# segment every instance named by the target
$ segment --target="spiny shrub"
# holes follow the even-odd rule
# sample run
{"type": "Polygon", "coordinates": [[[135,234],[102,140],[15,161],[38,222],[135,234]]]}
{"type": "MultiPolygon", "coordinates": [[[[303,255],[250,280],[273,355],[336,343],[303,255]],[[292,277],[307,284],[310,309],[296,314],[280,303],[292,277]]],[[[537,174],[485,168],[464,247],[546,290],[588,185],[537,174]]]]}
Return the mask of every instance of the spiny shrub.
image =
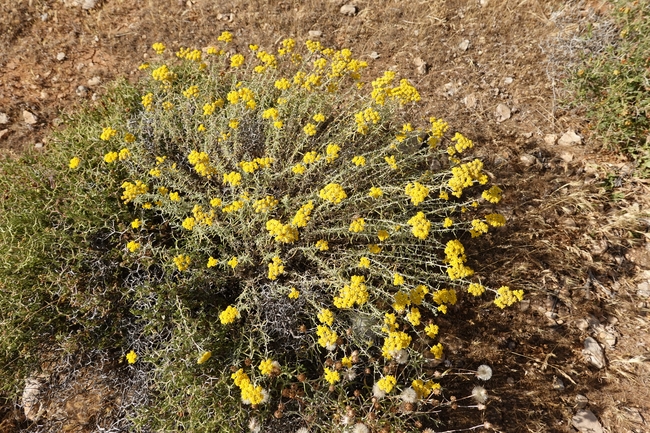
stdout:
{"type": "MultiPolygon", "coordinates": [[[[127,364],[148,372],[151,402],[138,408],[135,424],[156,430],[230,431],[271,429],[275,431],[419,430],[436,422],[430,415],[459,404],[445,392],[444,374],[432,372],[445,356],[436,319],[465,296],[494,292],[494,303],[503,309],[523,298],[522,290],[484,287],[469,265],[461,236],[476,237],[505,224],[505,218],[492,210],[503,194],[497,185],[490,186],[480,160],[464,157],[474,143],[459,132],[448,138],[448,123],[432,117],[424,129],[411,119],[421,95],[408,81],[389,71],[369,83],[361,80],[366,63],[354,58],[348,49],[334,50],[308,40],[302,53],[291,38],[283,41],[275,54],[252,45],[241,53],[228,49],[233,37],[226,31],[218,38],[220,45],[203,50],[180,48],[175,59],[166,59],[164,44],[153,44],[159,59],[139,67],[148,77],[139,84],[140,98],[117,117],[96,119],[86,127],[94,137],[83,152],[79,146],[69,156],[68,175],[85,179],[83,185],[113,185],[102,194],[118,207],[108,253],[118,268],[112,271],[137,326],[126,338],[127,364]]],[[[481,386],[472,392],[481,410],[488,394],[481,386]]],[[[485,381],[491,377],[490,367],[484,366],[472,373],[485,381]]],[[[70,227],[84,235],[96,226],[70,227]]],[[[101,201],[82,205],[102,207],[101,201]]]]}

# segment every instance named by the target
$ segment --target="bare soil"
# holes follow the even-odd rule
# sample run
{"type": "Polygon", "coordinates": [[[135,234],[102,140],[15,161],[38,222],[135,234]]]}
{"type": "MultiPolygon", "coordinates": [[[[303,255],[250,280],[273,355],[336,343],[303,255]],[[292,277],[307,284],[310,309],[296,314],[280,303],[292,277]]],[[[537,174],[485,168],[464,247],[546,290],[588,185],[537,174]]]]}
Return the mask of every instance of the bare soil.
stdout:
{"type": "MultiPolygon", "coordinates": [[[[603,148],[592,135],[581,109],[567,110],[558,98],[571,98],[560,82],[566,65],[577,60],[578,53],[570,47],[590,22],[607,23],[608,5],[600,1],[508,0],[420,1],[358,0],[354,16],[340,14],[341,1],[249,1],[103,0],[87,11],[70,0],[0,0],[0,112],[7,113],[10,123],[0,126],[0,151],[16,155],[34,146],[47,151],[48,137],[64,112],[70,112],[103,93],[103,84],[122,76],[135,81],[137,66],[151,55],[151,44],[160,40],[174,50],[181,46],[206,47],[225,29],[234,33],[241,47],[253,41],[271,49],[285,36],[306,40],[311,29],[321,31],[323,45],[347,47],[370,63],[370,77],[390,68],[415,83],[423,98],[422,118],[441,117],[474,140],[489,172],[505,191],[501,209],[508,219],[507,228],[477,242],[473,264],[492,286],[506,285],[526,291],[526,301],[505,311],[487,302],[451,312],[441,326],[448,357],[457,368],[474,368],[483,362],[492,366],[496,374],[486,386],[491,396],[484,417],[499,432],[572,432],[572,417],[578,409],[577,394],[587,397],[587,405],[608,432],[650,432],[646,420],[650,415],[648,305],[637,293],[637,285],[650,279],[650,221],[647,217],[650,183],[632,176],[632,166],[622,157],[603,148]],[[607,366],[599,370],[584,360],[583,341],[590,335],[604,346],[607,366]],[[563,146],[545,143],[546,134],[561,135],[571,128],[582,137],[582,144],[563,146]],[[510,118],[501,121],[495,112],[501,103],[510,109],[510,118]],[[22,119],[24,109],[36,115],[37,123],[30,125],[22,119]],[[99,85],[88,81],[99,76],[99,85]]],[[[68,416],[67,431],[94,431],[96,424],[77,414],[80,396],[68,395],[69,405],[58,409],[68,416]]],[[[0,414],[0,432],[30,431],[19,407],[8,404],[0,414]]],[[[478,417],[459,409],[446,419],[448,430],[466,427],[478,417]]],[[[109,405],[99,391],[84,406],[109,405]]]]}

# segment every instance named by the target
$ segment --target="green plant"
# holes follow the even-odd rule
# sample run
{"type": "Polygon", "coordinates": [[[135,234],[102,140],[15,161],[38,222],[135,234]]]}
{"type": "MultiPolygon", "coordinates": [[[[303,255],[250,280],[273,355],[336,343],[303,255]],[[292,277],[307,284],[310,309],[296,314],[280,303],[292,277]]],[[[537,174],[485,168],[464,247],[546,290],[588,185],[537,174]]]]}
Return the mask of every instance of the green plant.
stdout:
{"type": "Polygon", "coordinates": [[[573,73],[570,82],[576,91],[579,101],[587,106],[587,113],[599,134],[609,145],[620,148],[636,161],[639,173],[644,176],[650,176],[650,5],[647,0],[618,0],[613,2],[613,17],[620,30],[619,36],[615,43],[601,52],[587,55],[582,63],[573,73]]]}
{"type": "MultiPolygon", "coordinates": [[[[83,342],[103,341],[109,346],[122,347],[126,368],[145,373],[150,403],[136,407],[133,421],[138,428],[160,431],[240,431],[247,423],[253,432],[281,418],[284,428],[332,431],[392,428],[417,431],[436,422],[429,415],[461,401],[445,397],[444,376],[470,373],[485,381],[492,375],[487,365],[475,371],[430,372],[445,356],[436,319],[465,296],[495,292],[494,303],[503,308],[522,299],[522,290],[485,288],[469,266],[461,236],[477,237],[505,224],[505,217],[490,210],[501,198],[502,189],[488,184],[481,162],[463,157],[474,144],[460,133],[445,139],[448,123],[433,117],[427,129],[417,128],[408,121],[420,96],[413,86],[390,71],[368,84],[360,80],[365,63],[354,58],[349,50],[336,51],[307,40],[307,54],[299,54],[292,39],[283,40],[276,56],[251,44],[245,54],[224,52],[233,37],[226,31],[220,37],[221,48],[178,50],[179,64],[163,63],[165,45],[153,44],[161,63],[139,67],[149,76],[134,88],[124,83],[114,89],[100,112],[86,112],[60,137],[54,151],[37,165],[52,173],[62,185],[36,191],[35,199],[15,203],[18,210],[4,209],[9,219],[39,217],[40,225],[20,220],[13,225],[31,230],[19,239],[6,235],[1,242],[15,247],[3,275],[27,263],[17,251],[23,240],[37,240],[35,257],[46,258],[42,267],[21,279],[25,293],[42,292],[47,297],[32,307],[22,304],[14,323],[44,306],[55,323],[43,333],[52,337],[70,329],[65,321],[72,317],[88,337],[83,342]],[[52,242],[60,242],[62,247],[49,251],[52,242]],[[52,209],[60,221],[51,225],[52,209]]],[[[12,193],[20,197],[35,174],[23,172],[11,179],[11,170],[25,167],[24,161],[3,164],[3,181],[18,183],[12,193]]],[[[486,390],[477,386],[471,396],[484,409],[486,390]]],[[[17,293],[14,289],[3,298],[3,316],[17,293]]],[[[12,353],[39,351],[24,341],[12,353]]],[[[34,334],[39,323],[23,331],[34,334]]]]}

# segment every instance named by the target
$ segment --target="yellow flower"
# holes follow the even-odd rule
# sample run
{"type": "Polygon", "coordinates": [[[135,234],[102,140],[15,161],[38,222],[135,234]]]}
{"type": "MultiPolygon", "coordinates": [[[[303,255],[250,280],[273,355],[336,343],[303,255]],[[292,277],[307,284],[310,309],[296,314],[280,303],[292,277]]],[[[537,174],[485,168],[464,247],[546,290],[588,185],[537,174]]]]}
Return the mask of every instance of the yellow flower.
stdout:
{"type": "Polygon", "coordinates": [[[303,129],[306,135],[311,136],[315,135],[317,131],[316,127],[314,124],[308,123],[303,129]]]}
{"type": "Polygon", "coordinates": [[[306,171],[306,167],[302,164],[298,163],[292,167],[292,172],[295,174],[302,174],[306,171]]]}
{"type": "Polygon", "coordinates": [[[438,344],[432,347],[431,347],[430,351],[434,356],[437,359],[441,359],[443,355],[443,347],[441,343],[438,343],[438,344]]]}
{"type": "Polygon", "coordinates": [[[482,295],[485,291],[485,287],[480,284],[476,283],[470,283],[468,287],[468,292],[474,296],[478,296],[482,295]]]}
{"type": "Polygon", "coordinates": [[[369,196],[375,199],[379,198],[383,196],[383,192],[381,188],[377,187],[371,187],[369,192],[369,196]]]}
{"type": "Polygon", "coordinates": [[[192,217],[188,217],[183,221],[182,226],[187,230],[193,230],[193,229],[195,225],[195,219],[192,217]]]}
{"type": "Polygon", "coordinates": [[[326,162],[329,163],[333,162],[333,161],[339,157],[338,153],[341,149],[341,147],[336,144],[328,144],[327,148],[326,149],[326,162]]]}
{"type": "Polygon", "coordinates": [[[160,177],[162,173],[160,169],[156,168],[154,168],[149,171],[149,175],[153,176],[154,177],[160,177]]]}
{"type": "Polygon", "coordinates": [[[230,66],[234,68],[238,68],[244,64],[245,60],[244,56],[240,54],[236,54],[231,57],[231,61],[230,66]]]}
{"type": "Polygon", "coordinates": [[[282,260],[278,257],[276,256],[272,258],[272,262],[268,264],[268,278],[271,280],[276,280],[278,276],[284,273],[284,267],[282,264],[282,260]]]}
{"type": "Polygon", "coordinates": [[[152,45],[152,48],[155,50],[156,54],[161,55],[165,51],[166,47],[163,43],[159,42],[157,42],[152,45]]]}
{"type": "Polygon", "coordinates": [[[353,163],[357,166],[365,166],[366,162],[366,158],[363,156],[354,156],[352,160],[353,163]]]}
{"type": "Polygon", "coordinates": [[[290,88],[291,87],[291,83],[288,79],[284,78],[278,80],[276,80],[274,85],[275,85],[276,88],[280,90],[286,90],[290,88]]]}
{"type": "Polygon", "coordinates": [[[492,213],[485,216],[485,218],[489,225],[490,225],[494,227],[500,227],[505,225],[506,224],[506,220],[504,216],[500,214],[496,213],[492,213]]]}
{"type": "Polygon", "coordinates": [[[233,34],[227,31],[223,31],[217,39],[219,41],[221,41],[227,43],[232,41],[233,39],[233,34]]]}
{"type": "Polygon", "coordinates": [[[165,110],[168,111],[169,111],[174,108],[174,104],[168,101],[164,101],[162,105],[165,110]]]}
{"type": "Polygon", "coordinates": [[[188,88],[181,93],[187,98],[192,98],[197,97],[199,93],[199,89],[197,85],[193,85],[188,88]]]}
{"type": "Polygon", "coordinates": [[[134,135],[130,133],[126,133],[124,137],[124,141],[128,143],[130,143],[134,142],[136,138],[135,135],[134,135]]]}
{"type": "Polygon", "coordinates": [[[340,381],[340,374],[335,370],[331,370],[325,366],[324,371],[324,377],[326,381],[332,385],[340,381]]]}
{"type": "Polygon", "coordinates": [[[440,191],[439,196],[439,198],[445,200],[449,200],[449,196],[447,192],[445,191],[440,191]]]}
{"type": "Polygon", "coordinates": [[[316,333],[319,338],[318,342],[320,346],[328,348],[329,350],[333,350],[336,346],[336,343],[338,339],[337,333],[326,326],[321,325],[317,325],[317,331],[316,333]]]}
{"type": "Polygon", "coordinates": [[[224,311],[219,314],[219,318],[222,325],[223,323],[224,325],[232,323],[240,316],[239,312],[236,308],[232,306],[228,306],[224,311]]]}
{"type": "Polygon", "coordinates": [[[237,257],[233,256],[227,263],[232,269],[235,269],[238,265],[239,263],[237,257]]]}
{"type": "Polygon", "coordinates": [[[136,351],[131,350],[130,352],[126,354],[126,359],[128,363],[129,364],[133,364],[137,361],[138,355],[134,352],[136,351]]]}
{"type": "Polygon", "coordinates": [[[388,375],[377,381],[377,386],[383,391],[387,393],[390,393],[396,384],[397,382],[395,377],[391,375],[388,375]]]}
{"type": "Polygon", "coordinates": [[[393,285],[398,286],[403,285],[405,281],[404,277],[401,275],[397,273],[396,272],[393,276],[393,285]]]}
{"type": "Polygon", "coordinates": [[[197,363],[198,365],[202,364],[206,362],[210,359],[212,355],[211,351],[206,351],[198,358],[197,363]]]}
{"type": "Polygon", "coordinates": [[[69,168],[75,170],[73,169],[77,169],[80,163],[80,158],[79,158],[75,156],[69,162],[69,168]]]}
{"type": "Polygon", "coordinates": [[[136,219],[131,222],[131,224],[132,228],[137,229],[141,227],[142,225],[142,223],[140,219],[136,219]]]}
{"type": "Polygon", "coordinates": [[[136,251],[140,248],[140,243],[139,243],[135,241],[131,241],[127,243],[127,249],[132,253],[136,251]]]}
{"type": "Polygon", "coordinates": [[[418,238],[423,240],[428,237],[431,224],[426,218],[423,212],[419,212],[407,222],[412,226],[412,232],[414,236],[418,238]]]}
{"type": "Polygon", "coordinates": [[[189,268],[191,261],[190,257],[186,255],[182,254],[180,254],[174,258],[174,262],[176,266],[179,271],[185,271],[189,268]]]}
{"type": "Polygon", "coordinates": [[[103,160],[107,163],[111,163],[115,162],[118,158],[118,152],[110,152],[106,154],[105,154],[103,160]]]}
{"type": "Polygon", "coordinates": [[[420,311],[417,307],[413,307],[407,315],[406,318],[411,324],[411,325],[416,326],[420,325],[421,315],[420,311]]]}
{"type": "Polygon", "coordinates": [[[391,169],[396,170],[398,167],[396,161],[395,156],[388,156],[384,158],[384,159],[391,169]]]}
{"type": "Polygon", "coordinates": [[[374,254],[377,254],[381,252],[382,248],[380,247],[376,244],[369,244],[368,247],[369,251],[374,254]]]}
{"type": "Polygon", "coordinates": [[[366,257],[361,257],[358,266],[361,268],[369,268],[370,266],[370,260],[366,257]]]}
{"type": "Polygon", "coordinates": [[[439,327],[437,325],[433,324],[428,324],[424,329],[424,330],[428,337],[433,338],[434,338],[438,335],[439,331],[439,327]]]}
{"type": "Polygon", "coordinates": [[[225,184],[227,183],[231,185],[231,186],[235,186],[240,185],[242,177],[240,173],[234,171],[227,174],[224,173],[223,178],[223,183],[225,184]]]}
{"type": "Polygon", "coordinates": [[[180,197],[178,192],[170,192],[169,195],[170,200],[173,201],[180,201],[180,197]]]}
{"type": "Polygon", "coordinates": [[[301,207],[293,218],[292,223],[295,227],[305,227],[310,219],[310,215],[314,207],[313,203],[310,199],[310,201],[302,206],[301,207]]]}
{"type": "Polygon", "coordinates": [[[271,359],[267,359],[263,361],[262,361],[258,367],[258,368],[263,375],[269,375],[273,372],[274,366],[273,367],[273,362],[271,359]]]}
{"type": "Polygon", "coordinates": [[[498,296],[494,299],[494,304],[503,309],[507,306],[512,305],[517,302],[523,300],[523,296],[524,294],[523,290],[512,290],[506,286],[501,286],[497,291],[498,296]]]}
{"type": "Polygon", "coordinates": [[[443,223],[443,227],[446,228],[448,228],[452,226],[453,224],[452,218],[446,217],[443,223]]]}
{"type": "Polygon", "coordinates": [[[332,312],[328,309],[321,309],[319,313],[318,312],[317,317],[320,323],[330,326],[332,325],[334,320],[334,316],[332,312]]]}
{"type": "Polygon", "coordinates": [[[329,250],[328,242],[326,240],[322,239],[318,241],[317,241],[315,245],[320,251],[324,251],[329,250]]]}
{"type": "Polygon", "coordinates": [[[352,358],[347,356],[346,356],[341,359],[341,361],[342,365],[347,368],[351,368],[352,366],[352,358]]]}
{"type": "Polygon", "coordinates": [[[405,191],[406,195],[408,195],[411,199],[412,204],[416,206],[423,202],[429,193],[429,189],[423,185],[418,182],[410,183],[406,185],[405,191]]]}
{"type": "Polygon", "coordinates": [[[200,124],[197,128],[197,131],[201,132],[205,132],[206,130],[206,126],[205,128],[204,124],[200,124]]]}
{"type": "Polygon", "coordinates": [[[354,233],[358,233],[363,231],[365,226],[365,220],[362,218],[358,218],[354,220],[353,220],[351,224],[350,223],[349,231],[354,233]]]}
{"type": "Polygon", "coordinates": [[[348,197],[341,185],[334,183],[330,183],[323,188],[319,192],[319,197],[324,200],[326,200],[334,204],[340,203],[344,199],[348,197]]]}
{"type": "Polygon", "coordinates": [[[284,125],[283,121],[278,121],[280,120],[273,122],[273,126],[277,129],[282,129],[283,125],[284,125]]]}
{"type": "Polygon", "coordinates": [[[379,239],[382,242],[389,238],[389,233],[385,230],[379,230],[377,235],[379,239]]]}
{"type": "Polygon", "coordinates": [[[322,122],[326,119],[325,118],[324,114],[320,113],[317,113],[317,114],[313,116],[313,120],[317,122],[322,122]]]}
{"type": "Polygon", "coordinates": [[[107,128],[103,128],[102,134],[100,135],[100,139],[104,141],[108,141],[109,140],[117,134],[117,130],[114,129],[110,127],[105,127],[107,128]]]}
{"type": "Polygon", "coordinates": [[[290,293],[288,294],[288,298],[291,299],[296,299],[299,297],[300,293],[295,287],[291,287],[290,293]]]}
{"type": "Polygon", "coordinates": [[[207,268],[215,267],[218,264],[218,260],[212,257],[209,257],[207,264],[207,268]]]}

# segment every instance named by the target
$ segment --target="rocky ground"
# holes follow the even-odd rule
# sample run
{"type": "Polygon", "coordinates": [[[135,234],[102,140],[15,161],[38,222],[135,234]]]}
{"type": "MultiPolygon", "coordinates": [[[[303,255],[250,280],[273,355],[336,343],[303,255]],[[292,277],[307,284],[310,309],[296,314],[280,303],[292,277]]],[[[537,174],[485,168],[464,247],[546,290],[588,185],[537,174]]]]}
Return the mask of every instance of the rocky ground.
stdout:
{"type": "MultiPolygon", "coordinates": [[[[335,0],[295,2],[284,1],[68,0],[0,0],[0,151],[10,157],[32,148],[47,152],[48,134],[59,126],[66,113],[97,100],[106,83],[121,76],[135,81],[138,65],[152,55],[151,44],[160,40],[173,49],[183,46],[206,47],[225,29],[234,33],[240,46],[254,42],[271,49],[281,38],[316,39],[327,45],[347,47],[370,64],[370,77],[390,68],[414,82],[423,97],[422,118],[441,117],[474,140],[489,172],[505,191],[502,210],[509,222],[507,229],[476,244],[483,253],[471,259],[492,286],[503,284],[526,291],[526,300],[516,308],[501,310],[490,304],[475,304],[472,309],[453,312],[441,326],[451,357],[471,363],[489,363],[495,371],[485,418],[500,432],[639,432],[650,431],[646,418],[650,417],[648,307],[650,295],[650,254],[649,181],[633,177],[633,166],[621,156],[602,147],[590,129],[582,108],[570,106],[571,94],[562,84],[568,70],[586,50],[600,50],[616,32],[609,20],[605,1],[485,0],[419,2],[360,0],[349,4],[335,0]],[[584,31],[590,23],[595,38],[584,40],[584,31]],[[459,326],[453,315],[465,318],[459,326]]],[[[120,405],[110,388],[110,361],[100,367],[77,369],[73,386],[57,387],[50,377],[40,381],[61,393],[43,406],[41,425],[56,413],[66,431],[96,431],[95,418],[108,407],[120,405]]],[[[24,407],[8,403],[1,412],[0,433],[36,429],[25,417],[24,407]]],[[[450,429],[466,426],[467,415],[460,412],[447,421],[450,429]]]]}

